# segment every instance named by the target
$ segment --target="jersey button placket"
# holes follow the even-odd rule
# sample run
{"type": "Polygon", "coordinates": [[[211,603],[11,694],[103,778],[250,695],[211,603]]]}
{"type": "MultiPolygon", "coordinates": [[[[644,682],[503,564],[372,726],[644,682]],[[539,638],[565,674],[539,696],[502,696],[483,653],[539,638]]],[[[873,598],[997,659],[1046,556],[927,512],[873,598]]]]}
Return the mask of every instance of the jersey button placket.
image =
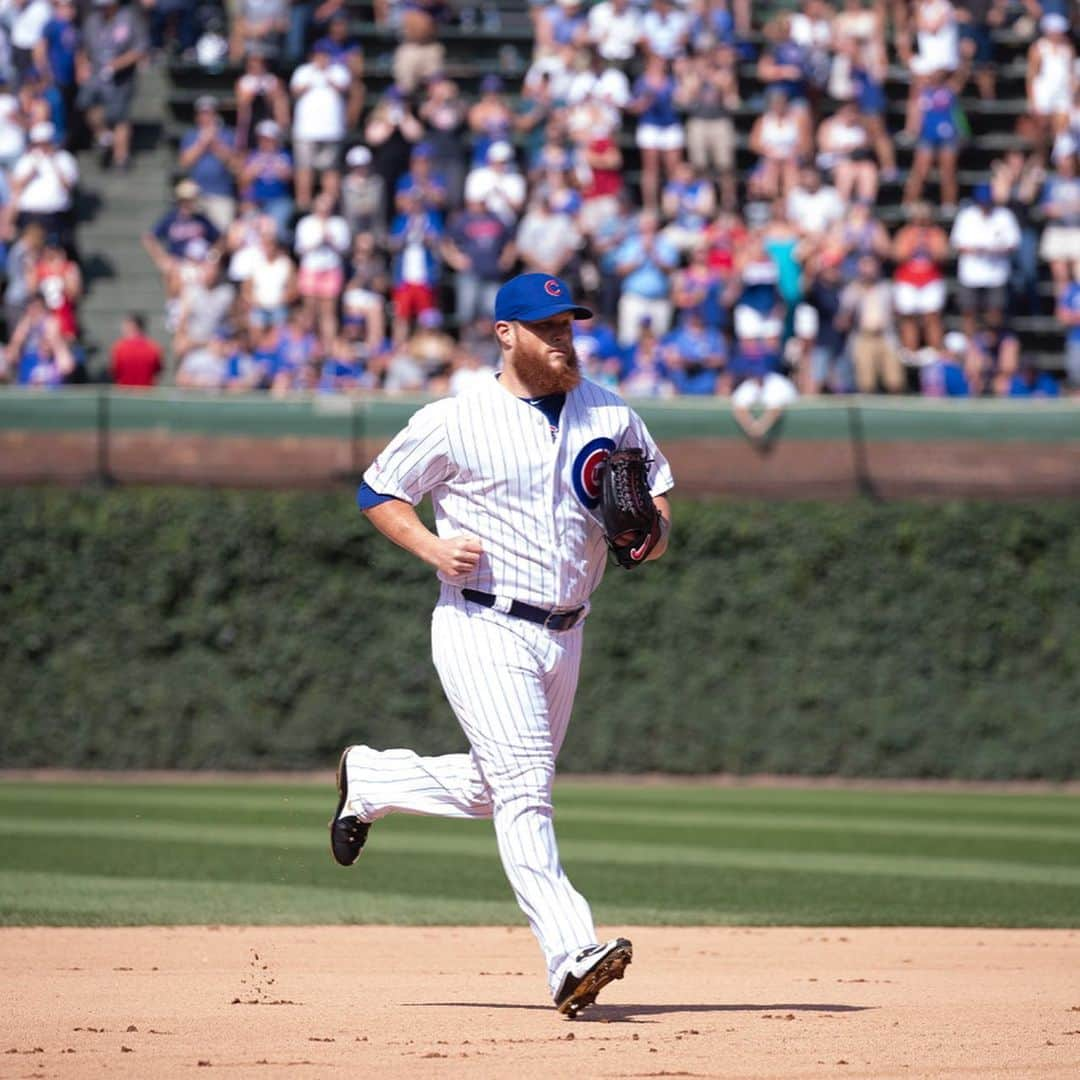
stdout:
{"type": "Polygon", "coordinates": [[[554,439],[550,441],[550,455],[547,481],[549,485],[550,530],[554,580],[554,596],[552,602],[558,605],[562,603],[565,584],[565,557],[560,540],[561,522],[560,513],[562,500],[567,496],[562,474],[565,432],[571,421],[572,404],[570,395],[568,394],[554,439]]]}

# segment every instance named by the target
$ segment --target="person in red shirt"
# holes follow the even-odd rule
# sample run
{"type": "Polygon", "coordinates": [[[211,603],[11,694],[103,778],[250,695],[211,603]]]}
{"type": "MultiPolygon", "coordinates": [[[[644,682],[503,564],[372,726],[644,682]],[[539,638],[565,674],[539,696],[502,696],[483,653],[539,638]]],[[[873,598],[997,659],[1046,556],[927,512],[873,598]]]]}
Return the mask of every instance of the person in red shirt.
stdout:
{"type": "Polygon", "coordinates": [[[610,132],[601,131],[579,143],[576,162],[578,173],[586,178],[582,188],[583,205],[581,215],[581,228],[589,234],[596,230],[604,218],[618,214],[619,210],[618,198],[623,186],[623,161],[621,152],[610,132]]]}
{"type": "Polygon", "coordinates": [[[77,305],[82,293],[82,280],[78,265],[68,255],[64,248],[55,237],[49,237],[34,268],[34,279],[37,291],[43,296],[48,307],[56,318],[61,334],[70,341],[78,337],[77,305]]]}
{"type": "Polygon", "coordinates": [[[134,388],[152,387],[163,370],[162,350],[159,345],[145,334],[145,324],[142,316],[132,312],[123,319],[121,336],[113,346],[111,354],[111,367],[113,383],[118,386],[134,388]]]}

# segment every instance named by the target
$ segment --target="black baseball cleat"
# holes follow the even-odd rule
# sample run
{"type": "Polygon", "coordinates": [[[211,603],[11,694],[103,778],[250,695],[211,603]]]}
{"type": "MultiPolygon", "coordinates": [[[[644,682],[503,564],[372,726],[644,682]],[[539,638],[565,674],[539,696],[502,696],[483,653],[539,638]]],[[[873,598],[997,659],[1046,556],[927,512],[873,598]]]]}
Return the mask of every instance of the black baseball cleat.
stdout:
{"type": "Polygon", "coordinates": [[[599,992],[612,981],[623,978],[626,966],[632,961],[632,943],[624,938],[617,938],[602,944],[591,946],[578,953],[564,976],[555,1000],[557,1011],[571,1019],[575,1018],[583,1009],[594,1003],[599,992]]]}
{"type": "Polygon", "coordinates": [[[347,802],[348,788],[346,761],[349,752],[355,747],[349,746],[342,752],[337,771],[337,784],[339,795],[339,800],[333,817],[329,823],[331,852],[336,862],[343,866],[351,866],[358,858],[365,844],[371,825],[354,815],[340,816],[347,802]]]}

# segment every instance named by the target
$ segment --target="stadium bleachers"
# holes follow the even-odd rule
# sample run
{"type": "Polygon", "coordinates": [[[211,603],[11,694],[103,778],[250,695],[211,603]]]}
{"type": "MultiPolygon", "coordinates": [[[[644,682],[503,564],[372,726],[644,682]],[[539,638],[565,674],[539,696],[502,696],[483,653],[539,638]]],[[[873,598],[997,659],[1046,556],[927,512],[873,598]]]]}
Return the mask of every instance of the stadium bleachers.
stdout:
{"type": "MultiPolygon", "coordinates": [[[[981,101],[970,84],[960,102],[972,131],[960,154],[959,179],[962,197],[969,196],[976,185],[987,182],[991,162],[1007,150],[1024,147],[1024,140],[1015,133],[1017,119],[1025,113],[1026,50],[1031,40],[1006,29],[995,33],[997,99],[981,101]]],[[[531,57],[533,36],[524,0],[499,3],[499,29],[450,25],[439,32],[446,49],[445,71],[457,82],[468,99],[476,98],[482,77],[489,74],[502,74],[511,86],[523,76],[531,57]]],[[[174,145],[192,119],[195,99],[208,92],[218,96],[225,115],[231,118],[236,107],[231,90],[240,70],[231,64],[211,71],[189,61],[175,60],[168,68],[172,83],[168,99],[168,135],[174,145]]],[[[391,59],[397,36],[393,29],[375,24],[370,3],[349,3],[350,31],[365,49],[365,82],[369,105],[392,84],[391,59]]],[[[1010,323],[1040,367],[1060,370],[1062,330],[1053,313],[1053,290],[1044,266],[1039,291],[1043,309],[1036,315],[1015,316],[1010,323]]],[[[748,145],[749,129],[762,107],[762,91],[752,59],[740,64],[741,105],[737,110],[739,172],[743,177],[755,161],[748,145]]],[[[893,229],[902,221],[901,190],[913,153],[911,146],[896,144],[899,179],[882,179],[875,215],[893,229]]],[[[893,57],[886,86],[889,101],[888,122],[893,133],[902,126],[910,79],[909,71],[893,57]]],[[[624,127],[620,139],[627,181],[636,186],[640,176],[639,154],[631,131],[624,127]]],[[[754,5],[754,27],[759,27],[775,12],[791,5],[768,3],[754,5]]],[[[939,202],[936,172],[931,171],[925,197],[939,202]]],[[[759,30],[744,36],[746,44],[757,52],[764,42],[759,30]]],[[[361,142],[361,130],[352,132],[353,142],[361,142]]],[[[640,71],[640,58],[632,70],[640,71]]]]}

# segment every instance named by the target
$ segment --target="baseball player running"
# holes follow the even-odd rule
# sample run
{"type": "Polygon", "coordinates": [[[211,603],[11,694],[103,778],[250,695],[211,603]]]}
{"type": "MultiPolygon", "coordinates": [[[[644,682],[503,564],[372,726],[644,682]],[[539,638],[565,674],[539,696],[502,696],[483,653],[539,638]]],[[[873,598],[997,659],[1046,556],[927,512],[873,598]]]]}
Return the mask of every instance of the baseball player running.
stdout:
{"type": "Polygon", "coordinates": [[[330,825],[332,856],[347,867],[361,854],[372,823],[392,812],[493,819],[502,865],[546,959],[550,989],[557,1009],[572,1018],[632,961],[632,945],[623,937],[599,943],[589,906],[561,867],[553,824],[552,791],[555,762],[566,733],[578,677],[584,619],[605,567],[607,544],[625,566],[657,558],[667,549],[672,473],[639,416],[615,394],[582,379],[571,333],[572,320],[592,314],[574,302],[563,280],[536,272],[511,279],[497,294],[494,316],[503,370],[458,397],[437,401],[419,410],[366,471],[358,495],[359,506],[383,535],[433,566],[442,585],[432,620],[433,659],[447,697],[471,745],[469,753],[424,758],[409,750],[349,746],[341,756],[337,778],[339,801],[330,825]],[[606,512],[607,487],[628,488],[603,482],[607,460],[628,446],[641,464],[640,498],[648,505],[652,525],[623,546],[606,533],[597,515],[606,512]],[[413,508],[430,492],[437,524],[432,534],[413,508]]]}

